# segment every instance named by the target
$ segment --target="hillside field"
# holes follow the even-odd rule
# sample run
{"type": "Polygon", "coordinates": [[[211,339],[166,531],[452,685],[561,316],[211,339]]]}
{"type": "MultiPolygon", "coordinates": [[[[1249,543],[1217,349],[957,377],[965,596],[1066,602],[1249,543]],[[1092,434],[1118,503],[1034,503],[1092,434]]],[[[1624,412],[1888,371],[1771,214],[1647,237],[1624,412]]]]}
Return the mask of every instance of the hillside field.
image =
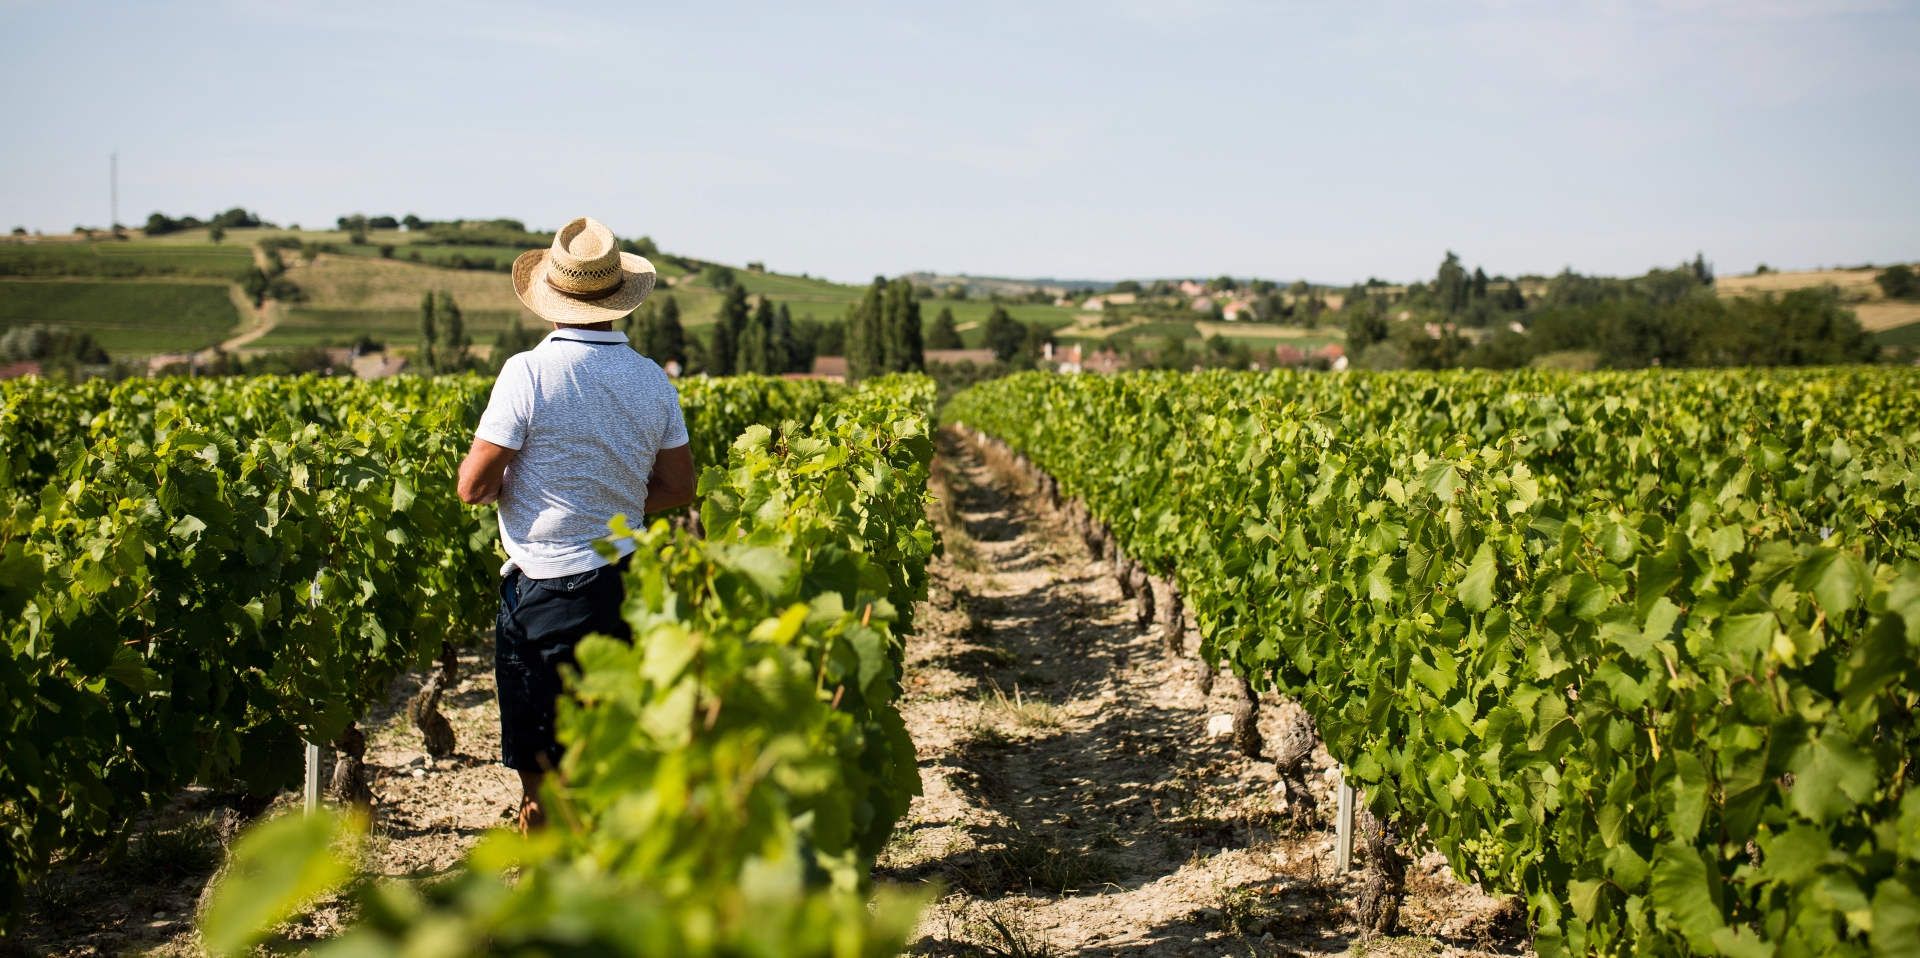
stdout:
{"type": "Polygon", "coordinates": [[[239,317],[229,286],[219,283],[0,280],[0,328],[41,323],[89,332],[113,358],[197,350],[218,343],[235,328],[239,317]]]}
{"type": "Polygon", "coordinates": [[[253,263],[249,245],[240,243],[159,244],[146,241],[102,241],[23,244],[0,242],[0,276],[47,277],[75,276],[113,277],[187,276],[234,281],[253,263]]]}

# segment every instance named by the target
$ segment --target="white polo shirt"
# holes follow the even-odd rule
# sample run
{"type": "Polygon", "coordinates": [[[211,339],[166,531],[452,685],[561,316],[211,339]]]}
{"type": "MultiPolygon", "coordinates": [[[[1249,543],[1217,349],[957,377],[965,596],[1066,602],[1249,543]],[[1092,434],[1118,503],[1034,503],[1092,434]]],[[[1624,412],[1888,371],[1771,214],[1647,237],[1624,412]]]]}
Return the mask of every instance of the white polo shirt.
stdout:
{"type": "MultiPolygon", "coordinates": [[[[543,579],[575,574],[607,564],[591,544],[609,536],[608,520],[621,513],[636,527],[643,521],[648,480],[658,451],[689,443],[676,388],[657,364],[628,347],[626,335],[618,332],[563,328],[548,335],[534,349],[514,355],[504,362],[475,434],[479,439],[518,451],[506,470],[497,508],[502,541],[509,558],[501,573],[518,567],[528,578],[543,579]]],[[[619,556],[630,553],[636,546],[625,538],[612,541],[619,556]]]]}

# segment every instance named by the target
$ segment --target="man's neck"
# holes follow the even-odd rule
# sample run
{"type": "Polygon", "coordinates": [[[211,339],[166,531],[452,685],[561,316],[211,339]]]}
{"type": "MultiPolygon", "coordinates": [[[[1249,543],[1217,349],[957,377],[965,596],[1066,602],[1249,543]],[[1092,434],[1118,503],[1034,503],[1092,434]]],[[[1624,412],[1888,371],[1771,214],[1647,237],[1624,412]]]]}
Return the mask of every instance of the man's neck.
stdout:
{"type": "Polygon", "coordinates": [[[566,329],[601,331],[613,331],[613,321],[606,321],[592,324],[569,324],[551,323],[553,330],[558,331],[566,329]]]}

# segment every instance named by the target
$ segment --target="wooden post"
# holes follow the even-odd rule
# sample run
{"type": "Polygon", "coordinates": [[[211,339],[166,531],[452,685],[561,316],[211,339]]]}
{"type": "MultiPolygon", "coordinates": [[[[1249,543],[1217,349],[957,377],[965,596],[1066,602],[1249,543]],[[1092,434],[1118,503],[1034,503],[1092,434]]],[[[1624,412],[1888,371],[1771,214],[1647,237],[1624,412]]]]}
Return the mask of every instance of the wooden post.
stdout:
{"type": "MultiPolygon", "coordinates": [[[[312,814],[318,807],[320,792],[321,764],[321,755],[319,746],[312,742],[304,742],[305,771],[303,789],[303,805],[305,814],[312,814]]],[[[316,570],[316,574],[310,584],[309,593],[309,608],[317,608],[320,598],[321,570],[316,570]]]]}
{"type": "Polygon", "coordinates": [[[319,746],[310,742],[305,744],[305,776],[303,793],[305,813],[311,814],[317,809],[320,791],[320,770],[321,758],[319,746]]]}
{"type": "Polygon", "coordinates": [[[1355,790],[1345,781],[1344,768],[1340,768],[1337,789],[1338,806],[1336,824],[1335,869],[1337,874],[1343,874],[1351,869],[1354,840],[1355,790]]]}

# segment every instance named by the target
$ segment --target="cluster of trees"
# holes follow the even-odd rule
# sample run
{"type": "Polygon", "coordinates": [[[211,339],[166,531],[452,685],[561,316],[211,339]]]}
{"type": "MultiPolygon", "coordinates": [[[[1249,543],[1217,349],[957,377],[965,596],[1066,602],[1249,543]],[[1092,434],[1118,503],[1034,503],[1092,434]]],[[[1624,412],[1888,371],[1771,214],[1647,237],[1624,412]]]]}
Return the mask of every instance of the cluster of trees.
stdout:
{"type": "Polygon", "coordinates": [[[1881,271],[1874,280],[1887,298],[1895,300],[1911,300],[1920,299],[1920,278],[1912,268],[1905,264],[1898,264],[1881,271]]]}
{"type": "Polygon", "coordinates": [[[943,306],[940,310],[925,337],[925,349],[948,350],[964,348],[964,343],[957,329],[957,323],[950,307],[943,306]]]}
{"type": "Polygon", "coordinates": [[[286,248],[286,240],[262,244],[266,254],[263,258],[266,264],[264,269],[258,265],[249,267],[239,278],[240,285],[256,307],[260,306],[269,298],[283,302],[301,302],[306,298],[305,291],[285,275],[285,266],[279,254],[281,249],[286,248]]]}
{"type": "Polygon", "coordinates": [[[905,278],[889,281],[882,277],[876,277],[862,298],[851,310],[847,321],[845,349],[850,378],[857,380],[892,372],[924,370],[924,349],[919,302],[912,283],[905,278]]]}
{"type": "Polygon", "coordinates": [[[1361,365],[1374,368],[1516,367],[1526,365],[1627,368],[1661,365],[1796,365],[1872,361],[1878,350],[1833,289],[1806,289],[1775,296],[1726,300],[1716,295],[1713,271],[1701,255],[1672,269],[1655,269],[1642,276],[1622,279],[1586,276],[1567,270],[1547,281],[1530,297],[1518,281],[1465,270],[1457,255],[1448,252],[1432,283],[1415,283],[1396,296],[1373,284],[1351,287],[1342,308],[1350,356],[1361,365]]]}
{"type": "Polygon", "coordinates": [[[649,300],[621,323],[634,348],[664,366],[673,362],[686,374],[728,375],[754,373],[771,375],[810,371],[816,356],[840,354],[844,347],[845,324],[837,322],[823,323],[807,318],[795,320],[788,305],[765,297],[751,298],[742,286],[729,286],[718,320],[704,339],[688,331],[683,324],[681,306],[671,294],[649,300]]]}
{"type": "Polygon", "coordinates": [[[465,327],[463,315],[453,296],[445,291],[423,293],[420,310],[421,349],[419,355],[421,368],[434,372],[454,372],[477,368],[467,349],[471,344],[471,338],[465,327]]]}
{"type": "Polygon", "coordinates": [[[205,220],[189,215],[177,219],[156,211],[149,216],[144,227],[147,236],[159,236],[186,230],[210,227],[218,233],[213,240],[217,243],[226,229],[272,226],[257,215],[239,207],[235,207],[205,220]]]}
{"type": "Polygon", "coordinates": [[[107,366],[112,360],[90,333],[52,326],[36,325],[10,327],[0,337],[0,359],[8,362],[39,361],[44,367],[107,366]]]}
{"type": "Polygon", "coordinates": [[[809,370],[814,356],[811,346],[799,337],[787,304],[775,305],[769,297],[761,296],[751,305],[745,288],[735,283],[726,287],[726,295],[708,347],[703,370],[713,375],[744,374],[755,373],[772,375],[809,370]]]}

